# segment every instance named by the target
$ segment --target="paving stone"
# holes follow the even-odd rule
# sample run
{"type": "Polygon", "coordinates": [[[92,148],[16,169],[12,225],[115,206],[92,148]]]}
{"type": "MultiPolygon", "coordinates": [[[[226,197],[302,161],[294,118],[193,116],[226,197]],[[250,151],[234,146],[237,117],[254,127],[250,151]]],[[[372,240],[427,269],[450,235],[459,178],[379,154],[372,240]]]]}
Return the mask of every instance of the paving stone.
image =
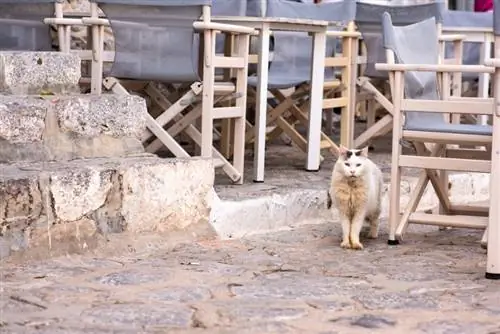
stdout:
{"type": "Polygon", "coordinates": [[[371,310],[384,309],[435,309],[439,308],[439,304],[438,300],[430,296],[422,295],[411,295],[407,293],[376,293],[371,292],[367,293],[359,294],[352,298],[361,303],[366,308],[371,310]]]}
{"type": "Polygon", "coordinates": [[[485,323],[477,322],[473,320],[467,323],[463,323],[455,321],[445,320],[436,320],[434,321],[422,323],[417,326],[417,329],[423,333],[434,334],[459,334],[482,333],[487,333],[492,334],[497,333],[500,328],[499,324],[485,323]]]}
{"type": "Polygon", "coordinates": [[[284,321],[298,319],[307,316],[308,312],[303,308],[281,307],[271,307],[262,305],[244,306],[230,303],[225,311],[219,311],[220,313],[228,315],[234,321],[284,321]]]}
{"type": "Polygon", "coordinates": [[[397,322],[391,318],[385,317],[369,314],[361,314],[363,315],[352,317],[341,317],[328,320],[335,323],[339,322],[344,323],[348,323],[350,326],[370,329],[374,329],[387,327],[391,327],[395,326],[397,322]]]}
{"type": "Polygon", "coordinates": [[[156,305],[152,307],[135,303],[133,304],[122,304],[104,305],[85,310],[81,315],[81,320],[85,323],[106,325],[110,327],[117,326],[128,326],[135,329],[152,328],[167,328],[172,327],[185,328],[190,326],[193,310],[187,307],[180,305],[156,305]]]}
{"type": "Polygon", "coordinates": [[[203,300],[210,299],[211,295],[210,290],[205,288],[199,287],[169,287],[162,289],[139,294],[138,297],[142,299],[150,301],[163,302],[173,302],[175,301],[184,303],[188,302],[199,301],[203,300]]]}
{"type": "Polygon", "coordinates": [[[100,283],[104,285],[118,286],[127,285],[137,285],[164,281],[171,275],[166,271],[143,272],[139,272],[132,270],[124,270],[126,271],[121,271],[94,278],[93,281],[100,283]]]}

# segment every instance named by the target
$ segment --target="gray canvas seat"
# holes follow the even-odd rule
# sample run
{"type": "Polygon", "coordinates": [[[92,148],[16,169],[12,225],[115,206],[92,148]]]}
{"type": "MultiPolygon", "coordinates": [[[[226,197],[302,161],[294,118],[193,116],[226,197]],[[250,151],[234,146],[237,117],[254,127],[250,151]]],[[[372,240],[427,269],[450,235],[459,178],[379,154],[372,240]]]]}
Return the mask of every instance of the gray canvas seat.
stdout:
{"type": "Polygon", "coordinates": [[[249,35],[255,31],[253,29],[222,24],[211,24],[210,15],[211,0],[92,0],[103,10],[109,21],[114,35],[115,47],[115,56],[113,64],[104,82],[104,86],[116,93],[129,94],[119,80],[127,79],[143,85],[141,90],[163,111],[155,120],[151,115],[147,116],[148,131],[141,138],[148,151],[155,152],[165,145],[176,157],[187,157],[191,156],[173,138],[183,132],[200,147],[202,157],[214,157],[216,167],[221,167],[233,181],[239,183],[243,183],[244,147],[244,127],[246,96],[246,78],[249,35]],[[213,147],[213,119],[234,119],[237,127],[234,133],[234,139],[237,143],[232,164],[213,147]],[[216,31],[231,32],[236,35],[237,51],[226,58],[216,56],[213,38],[216,31]],[[232,68],[236,73],[235,82],[215,82],[216,68],[232,68]],[[180,84],[181,89],[173,92],[167,96],[149,82],[159,82],[171,84],[180,84]],[[225,96],[235,94],[234,105],[228,108],[216,108],[221,94],[225,96]],[[209,44],[204,44],[203,56],[200,60],[200,39],[202,35],[209,44]],[[192,124],[201,118],[201,131],[192,124]]]}
{"type": "MultiPolygon", "coordinates": [[[[389,22],[385,22],[384,31],[384,47],[393,51],[396,57],[397,63],[408,64],[437,64],[440,56],[438,48],[439,44],[435,18],[431,18],[415,24],[398,27],[393,27],[389,22]]],[[[441,113],[423,112],[405,110],[406,117],[404,127],[405,130],[449,133],[468,134],[491,135],[491,126],[487,125],[459,124],[453,124],[446,122],[441,113]]],[[[432,72],[406,72],[405,77],[405,87],[406,97],[414,99],[435,100],[439,100],[438,89],[438,83],[436,73],[432,72]]]]}
{"type": "Polygon", "coordinates": [[[383,14],[383,40],[387,55],[387,65],[377,65],[379,69],[390,71],[391,89],[394,103],[393,142],[391,168],[389,235],[389,245],[397,244],[410,223],[451,227],[485,229],[487,222],[487,213],[481,207],[455,204],[450,200],[448,171],[476,172],[490,172],[492,130],[491,126],[452,124],[445,121],[443,113],[457,115],[472,113],[477,114],[492,115],[495,103],[492,98],[476,98],[462,97],[456,93],[452,96],[438,85],[438,72],[451,72],[456,71],[486,73],[490,72],[489,68],[476,65],[454,65],[443,64],[439,50],[439,32],[435,18],[430,18],[417,23],[395,27],[388,12],[383,14]],[[422,170],[416,185],[406,206],[400,215],[401,168],[418,168],[422,170]],[[439,201],[438,210],[431,213],[418,212],[417,209],[430,181],[439,201]],[[401,146],[404,141],[413,143],[416,155],[402,152],[401,146]],[[456,145],[479,146],[487,149],[463,148],[456,145]]]}
{"type": "Polygon", "coordinates": [[[57,0],[0,0],[0,50],[9,51],[52,51],[52,40],[50,34],[50,27],[43,22],[44,18],[53,16],[54,12],[54,4],[57,0]]]}
{"type": "Polygon", "coordinates": [[[442,22],[442,16],[445,9],[444,3],[440,1],[426,0],[409,5],[407,1],[400,0],[390,1],[357,0],[356,17],[356,23],[361,34],[366,47],[366,65],[364,71],[358,79],[356,84],[360,87],[359,101],[363,100],[367,101],[367,129],[354,140],[354,147],[361,147],[370,142],[372,138],[383,135],[389,131],[391,126],[392,118],[390,114],[391,102],[374,84],[373,79],[379,83],[387,82],[388,78],[388,73],[377,71],[374,67],[374,63],[382,63],[386,61],[382,38],[382,19],[383,13],[387,12],[391,15],[393,22],[396,26],[406,25],[418,22],[432,17],[436,17],[436,23],[442,22]],[[375,122],[375,102],[377,102],[389,112],[380,121],[375,122]]]}

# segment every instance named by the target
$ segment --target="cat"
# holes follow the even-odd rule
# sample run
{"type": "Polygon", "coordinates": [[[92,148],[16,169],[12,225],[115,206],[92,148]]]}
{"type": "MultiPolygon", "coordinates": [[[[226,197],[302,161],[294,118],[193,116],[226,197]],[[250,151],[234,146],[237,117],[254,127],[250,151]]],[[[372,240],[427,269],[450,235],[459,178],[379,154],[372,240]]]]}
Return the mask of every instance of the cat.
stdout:
{"type": "Polygon", "coordinates": [[[363,245],[359,239],[360,232],[364,221],[367,220],[370,224],[369,237],[375,239],[378,237],[379,219],[381,208],[381,203],[383,183],[383,174],[376,164],[368,158],[368,147],[361,149],[349,149],[341,145],[339,153],[339,157],[333,169],[330,188],[328,194],[327,208],[331,209],[333,205],[338,211],[340,220],[342,227],[342,241],[340,245],[342,248],[363,249],[363,245]]]}

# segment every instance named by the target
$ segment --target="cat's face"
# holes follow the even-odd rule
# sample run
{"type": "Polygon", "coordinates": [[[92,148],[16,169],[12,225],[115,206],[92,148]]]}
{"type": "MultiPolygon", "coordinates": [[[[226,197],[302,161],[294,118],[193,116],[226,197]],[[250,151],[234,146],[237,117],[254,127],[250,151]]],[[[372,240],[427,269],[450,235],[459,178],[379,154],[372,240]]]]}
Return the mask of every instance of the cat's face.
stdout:
{"type": "Polygon", "coordinates": [[[342,146],[341,145],[339,159],[337,163],[341,165],[341,170],[346,178],[358,178],[363,175],[365,170],[367,158],[367,146],[363,149],[348,149],[342,146]]]}

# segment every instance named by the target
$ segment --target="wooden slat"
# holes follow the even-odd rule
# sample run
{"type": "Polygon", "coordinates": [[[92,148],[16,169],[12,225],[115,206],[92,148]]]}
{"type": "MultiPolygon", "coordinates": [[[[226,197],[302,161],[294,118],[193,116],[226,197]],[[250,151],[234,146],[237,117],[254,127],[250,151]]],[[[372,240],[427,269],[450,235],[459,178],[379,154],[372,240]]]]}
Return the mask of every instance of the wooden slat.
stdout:
{"type": "Polygon", "coordinates": [[[476,216],[488,217],[489,211],[489,206],[487,205],[483,206],[479,205],[451,205],[450,207],[450,211],[451,213],[459,215],[476,216]]]}
{"type": "Polygon", "coordinates": [[[468,114],[493,115],[494,103],[492,98],[477,98],[475,99],[461,99],[439,100],[427,100],[405,99],[402,102],[402,110],[430,112],[457,114],[468,114]]]}
{"type": "Polygon", "coordinates": [[[218,108],[214,108],[213,111],[213,119],[220,119],[233,118],[244,117],[244,110],[241,109],[243,108],[237,107],[220,107],[218,108]]]}
{"type": "Polygon", "coordinates": [[[465,216],[459,215],[451,216],[434,214],[416,213],[411,214],[409,219],[410,223],[417,224],[450,227],[470,228],[475,229],[486,229],[488,222],[488,217],[481,217],[465,216]]]}
{"type": "Polygon", "coordinates": [[[323,102],[323,109],[328,109],[332,108],[343,107],[348,105],[348,100],[346,97],[342,97],[340,98],[324,99],[323,102]]]}
{"type": "Polygon", "coordinates": [[[469,159],[460,159],[448,158],[434,157],[416,156],[402,155],[399,159],[399,165],[402,167],[408,167],[441,170],[459,171],[470,172],[481,172],[488,173],[491,169],[491,161],[485,161],[469,159]]]}
{"type": "Polygon", "coordinates": [[[216,94],[223,93],[229,93],[234,92],[236,88],[235,87],[234,83],[226,82],[216,82],[214,85],[214,89],[216,94]]]}
{"type": "Polygon", "coordinates": [[[340,67],[347,66],[349,63],[349,59],[346,57],[329,57],[325,58],[325,67],[340,67]]]}
{"type": "Polygon", "coordinates": [[[413,141],[433,143],[454,144],[465,144],[478,145],[476,146],[491,144],[492,137],[485,135],[469,135],[449,133],[430,132],[420,131],[405,130],[403,133],[403,138],[413,141]]]}
{"type": "Polygon", "coordinates": [[[219,56],[215,56],[213,59],[213,66],[217,68],[234,68],[241,69],[245,67],[245,59],[242,57],[231,57],[219,56]]]}

